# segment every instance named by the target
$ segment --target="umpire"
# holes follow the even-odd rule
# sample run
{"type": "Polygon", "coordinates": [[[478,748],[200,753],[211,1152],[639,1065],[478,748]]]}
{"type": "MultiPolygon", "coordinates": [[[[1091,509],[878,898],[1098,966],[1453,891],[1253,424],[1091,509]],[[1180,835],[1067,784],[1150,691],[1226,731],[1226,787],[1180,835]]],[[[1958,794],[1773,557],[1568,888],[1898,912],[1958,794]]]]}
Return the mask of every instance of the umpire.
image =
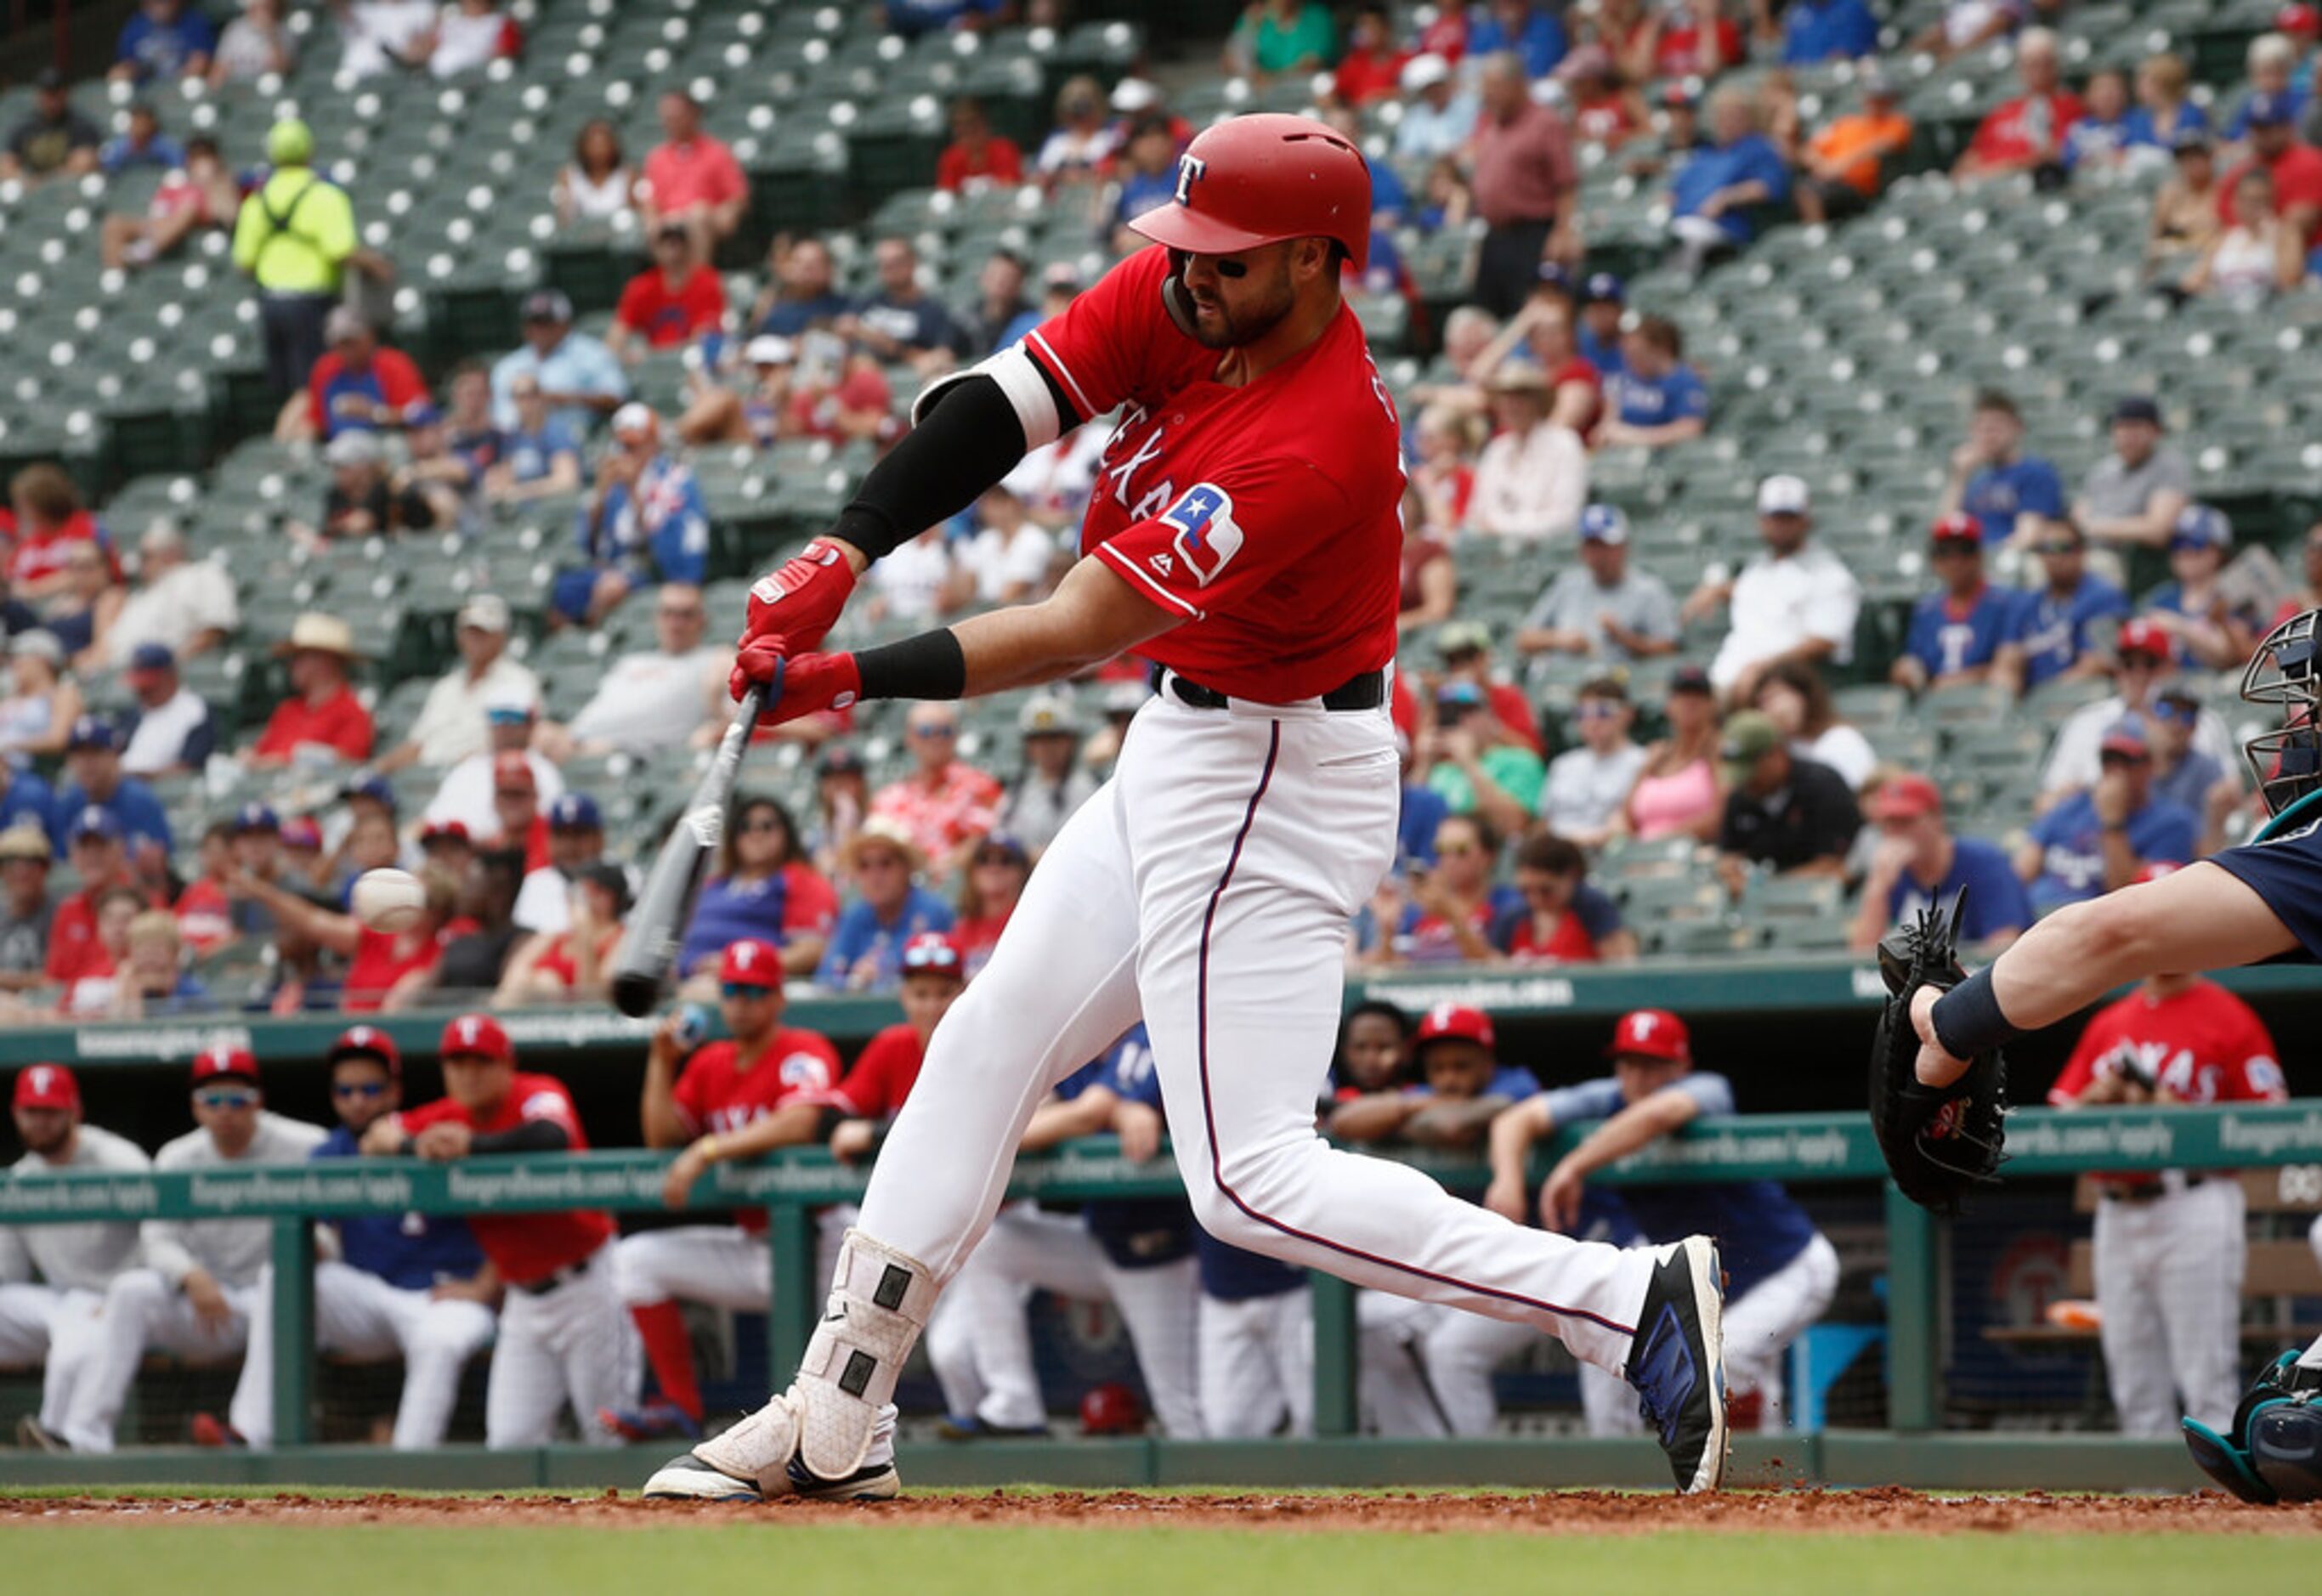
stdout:
{"type": "Polygon", "coordinates": [[[259,288],[270,385],[278,401],[302,386],[324,351],[324,320],[340,299],[344,271],[359,251],[352,206],[345,191],[312,169],[313,135],[306,122],[294,118],[276,122],[268,134],[268,154],[274,171],[242,203],[231,243],[234,265],[253,276],[259,288]]]}

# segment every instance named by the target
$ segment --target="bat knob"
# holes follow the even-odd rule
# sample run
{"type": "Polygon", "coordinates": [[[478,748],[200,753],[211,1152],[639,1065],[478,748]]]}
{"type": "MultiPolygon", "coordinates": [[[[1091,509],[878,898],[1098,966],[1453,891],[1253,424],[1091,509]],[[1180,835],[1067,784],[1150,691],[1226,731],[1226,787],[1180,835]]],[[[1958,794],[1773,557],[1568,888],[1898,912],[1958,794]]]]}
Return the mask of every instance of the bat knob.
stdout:
{"type": "Polygon", "coordinates": [[[621,1014],[633,1018],[641,1018],[651,1013],[656,1007],[662,995],[663,982],[657,974],[633,971],[617,973],[611,981],[610,997],[615,1007],[621,1014]]]}

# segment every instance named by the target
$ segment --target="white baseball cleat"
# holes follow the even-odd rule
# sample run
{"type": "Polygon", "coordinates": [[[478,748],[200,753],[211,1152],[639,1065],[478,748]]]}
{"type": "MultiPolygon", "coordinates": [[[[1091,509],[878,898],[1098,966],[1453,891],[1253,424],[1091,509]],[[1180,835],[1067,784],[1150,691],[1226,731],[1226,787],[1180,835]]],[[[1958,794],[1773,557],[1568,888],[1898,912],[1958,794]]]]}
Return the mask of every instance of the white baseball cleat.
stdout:
{"type": "Polygon", "coordinates": [[[647,1482],[642,1493],[646,1499],[725,1501],[764,1501],[771,1496],[792,1495],[807,1500],[889,1500],[900,1493],[900,1475],[891,1462],[867,1464],[842,1481],[823,1481],[809,1474],[796,1458],[788,1464],[782,1484],[770,1492],[756,1482],[726,1473],[692,1454],[686,1454],[663,1465],[647,1482]]]}

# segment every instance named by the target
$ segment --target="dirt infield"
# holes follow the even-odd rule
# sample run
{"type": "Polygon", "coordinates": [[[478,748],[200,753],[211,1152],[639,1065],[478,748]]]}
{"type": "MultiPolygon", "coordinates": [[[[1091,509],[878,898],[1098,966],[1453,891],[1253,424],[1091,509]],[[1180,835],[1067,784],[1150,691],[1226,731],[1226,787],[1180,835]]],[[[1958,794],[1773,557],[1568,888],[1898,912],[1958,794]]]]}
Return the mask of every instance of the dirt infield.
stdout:
{"type": "Polygon", "coordinates": [[[2214,1492],[2190,1497],[2075,1497],[2036,1492],[1995,1496],[1888,1489],[1742,1491],[1703,1499],[1584,1491],[1537,1494],[1233,1492],[1230,1493],[1014,1491],[914,1494],[891,1503],[861,1505],[652,1503],[617,1494],[425,1497],[378,1494],[345,1496],[0,1498],[0,1527],[168,1525],[210,1522],[328,1527],[354,1525],[651,1527],[681,1523],[827,1523],[889,1520],[921,1525],[1107,1528],[1123,1526],[1282,1530],[1293,1532],[1516,1533],[1569,1536],[1644,1535],[1670,1529],[1841,1535],[1961,1533],[2322,1535],[2322,1506],[2252,1509],[2214,1492]]]}

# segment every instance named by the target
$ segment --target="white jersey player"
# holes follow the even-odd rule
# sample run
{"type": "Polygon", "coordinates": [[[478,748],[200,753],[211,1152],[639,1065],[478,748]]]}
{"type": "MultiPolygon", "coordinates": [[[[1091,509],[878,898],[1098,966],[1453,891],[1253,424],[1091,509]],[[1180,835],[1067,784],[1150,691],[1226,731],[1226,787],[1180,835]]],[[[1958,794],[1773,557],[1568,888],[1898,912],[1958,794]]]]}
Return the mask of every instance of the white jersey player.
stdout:
{"type": "MultiPolygon", "coordinates": [[[[223,1362],[242,1354],[253,1318],[270,1314],[271,1219],[150,1220],[142,1228],[144,1265],[115,1276],[105,1296],[96,1348],[65,1413],[63,1437],[75,1451],[108,1452],[114,1446],[116,1423],[146,1349],[157,1346],[195,1360],[223,1362]]],[[[235,1165],[303,1163],[327,1135],[322,1128],[282,1117],[265,1109],[255,1061],[246,1050],[216,1048],[197,1055],[192,1068],[192,1104],[198,1128],[166,1144],[153,1160],[156,1172],[169,1172],[235,1165]]],[[[229,1418],[236,1429],[261,1427],[270,1399],[244,1366],[229,1418]]]]}
{"type": "Polygon", "coordinates": [[[1339,279],[1368,257],[1371,173],[1355,145],[1309,119],[1257,114],[1207,129],[1183,157],[1175,198],[1132,223],[1155,241],[1018,344],[921,397],[915,428],[867,477],[829,534],[755,588],[735,679],[765,687],[776,722],[873,698],[955,699],[1057,680],[1128,651],[1154,661],[1158,691],[1135,716],[1111,779],[1058,832],[983,971],[946,1017],[880,1159],[798,1378],[788,1393],[647,1481],[648,1495],[753,1499],[772,1492],[878,1497],[900,1488],[879,1425],[935,1300],[992,1219],[1025,1125],[1056,1085],[1141,1018],[1151,1035],[1178,1166],[1200,1224],[1220,1239],[1384,1290],[1522,1321],[1639,1385],[1683,1491],[1716,1487],[1726,1455],[1716,1249],[1699,1236],[1648,1255],[1526,1229],[1452,1197],[1415,1170],[1329,1147],[1313,1126],[1343,994],[1344,931],[1393,862],[1400,779],[1388,705],[1401,540],[1400,426],[1339,279]],[[958,510],[1038,444],[1120,407],[1081,534],[1082,557],[1050,597],[859,653],[815,653],[869,562],[958,510]]]}
{"type": "MultiPolygon", "coordinates": [[[[19,1420],[19,1443],[48,1451],[65,1450],[66,1413],[88,1365],[106,1290],[116,1275],[137,1262],[140,1238],[134,1223],[98,1221],[0,1228],[0,1364],[41,1363],[44,1370],[40,1413],[19,1420]]],[[[15,1078],[11,1103],[16,1132],[28,1151],[13,1170],[19,1181],[64,1172],[143,1172],[151,1163],[142,1150],[117,1135],[83,1123],[81,1099],[74,1075],[62,1065],[42,1062],[22,1069],[15,1078]]]]}

